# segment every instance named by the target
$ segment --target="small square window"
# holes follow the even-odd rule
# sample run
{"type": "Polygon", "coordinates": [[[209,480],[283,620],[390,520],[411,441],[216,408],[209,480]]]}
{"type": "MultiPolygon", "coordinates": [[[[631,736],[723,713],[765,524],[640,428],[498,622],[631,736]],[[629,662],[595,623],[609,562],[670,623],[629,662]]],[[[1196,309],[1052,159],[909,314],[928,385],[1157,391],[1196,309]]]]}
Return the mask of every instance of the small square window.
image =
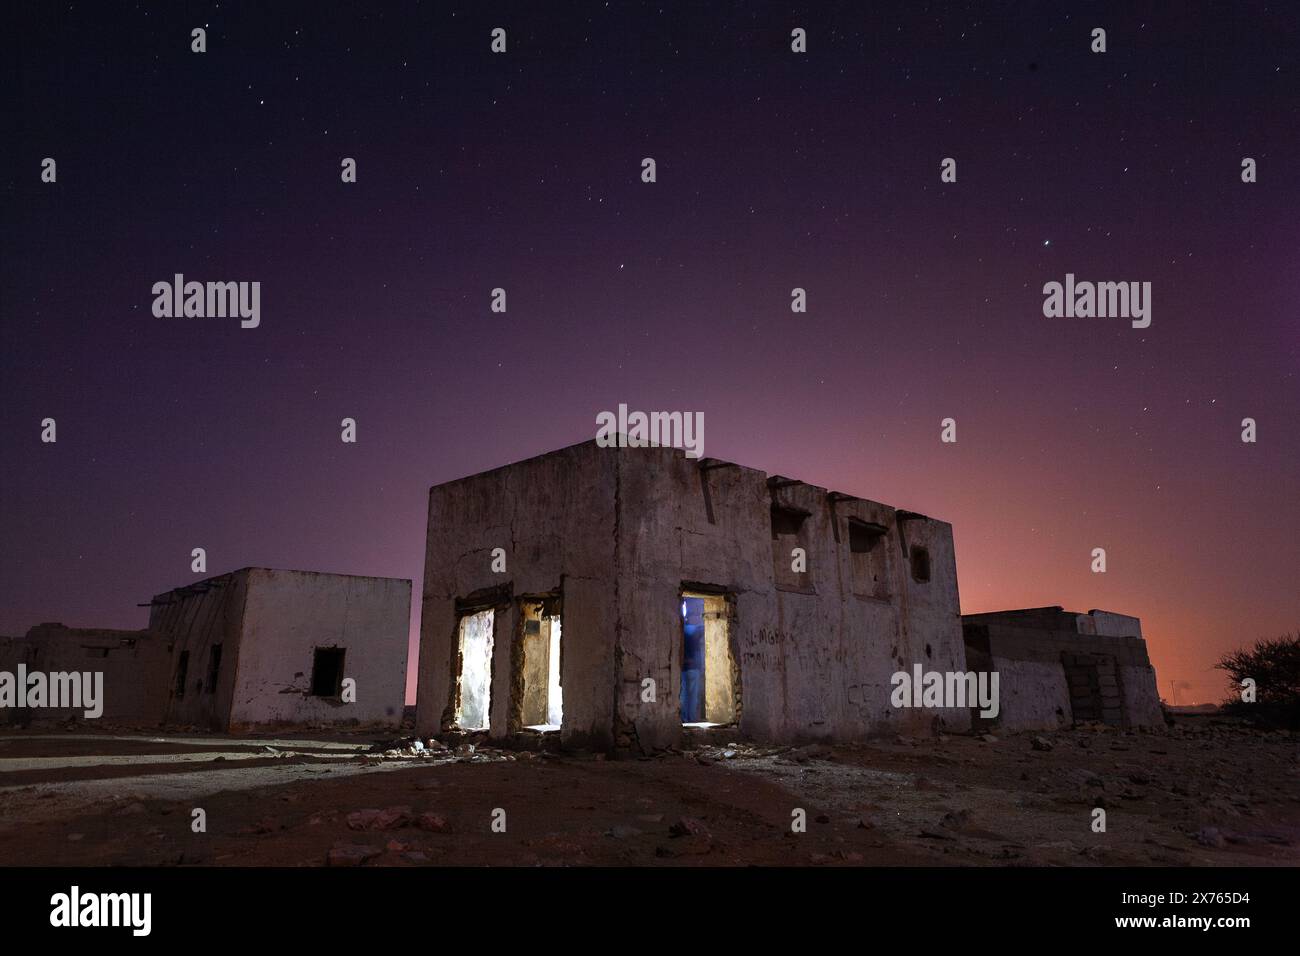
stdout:
{"type": "Polygon", "coordinates": [[[785,535],[798,535],[807,516],[806,512],[799,510],[773,505],[771,509],[771,526],[773,539],[785,535]]]}
{"type": "Polygon", "coordinates": [[[850,518],[848,522],[849,526],[850,548],[851,553],[865,554],[871,552],[887,533],[887,529],[881,525],[850,518]]]}
{"type": "Polygon", "coordinates": [[[889,599],[889,568],[888,550],[885,545],[888,529],[880,524],[850,517],[847,522],[851,563],[853,593],[883,600],[889,599]]]}
{"type": "Polygon", "coordinates": [[[912,576],[916,582],[929,582],[931,577],[930,558],[927,549],[913,546],[910,554],[912,576]]]}
{"type": "Polygon", "coordinates": [[[771,534],[775,584],[777,588],[812,593],[814,584],[808,565],[809,561],[811,522],[807,521],[810,516],[808,512],[795,508],[786,507],[773,503],[771,509],[771,534]]]}
{"type": "Polygon", "coordinates": [[[311,696],[324,697],[335,697],[341,694],[346,649],[337,647],[317,647],[314,652],[311,686],[311,696]]]}

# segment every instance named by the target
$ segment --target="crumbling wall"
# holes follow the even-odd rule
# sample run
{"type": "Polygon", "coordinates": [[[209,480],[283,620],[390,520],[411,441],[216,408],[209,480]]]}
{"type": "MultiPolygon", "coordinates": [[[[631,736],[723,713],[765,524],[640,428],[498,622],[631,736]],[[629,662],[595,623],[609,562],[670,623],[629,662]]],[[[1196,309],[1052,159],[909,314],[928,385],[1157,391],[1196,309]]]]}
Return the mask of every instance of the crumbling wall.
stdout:
{"type": "Polygon", "coordinates": [[[748,618],[743,606],[744,598],[769,591],[771,554],[762,473],[734,466],[703,470],[680,452],[666,448],[606,449],[619,463],[619,608],[623,625],[619,632],[618,744],[647,751],[676,744],[681,738],[680,688],[683,623],[680,609],[683,585],[689,583],[694,590],[733,593],[738,601],[730,638],[743,684],[742,638],[737,632],[748,618]]]}
{"type": "Polygon", "coordinates": [[[519,600],[558,592],[562,598],[561,678],[564,708],[562,739],[566,745],[605,748],[613,745],[614,651],[618,622],[615,565],[615,503],[618,493],[615,459],[591,442],[431,488],[417,687],[417,727],[422,734],[439,734],[454,686],[453,639],[456,631],[457,603],[500,589],[509,594],[508,612],[497,619],[490,736],[501,737],[510,731],[512,689],[516,687],[516,643],[521,637],[519,600]],[[493,551],[504,550],[505,572],[493,572],[493,551]]]}
{"type": "Polygon", "coordinates": [[[246,570],[247,592],[237,656],[228,661],[236,679],[229,722],[233,730],[265,724],[375,723],[399,725],[404,707],[411,587],[411,581],[403,579],[254,568],[246,570]],[[316,648],[345,647],[343,677],[355,681],[355,702],[343,702],[340,697],[311,695],[311,682],[316,648]]]}
{"type": "MultiPolygon", "coordinates": [[[[24,638],[5,638],[0,646],[0,669],[16,674],[18,663],[24,664],[28,672],[58,673],[63,672],[102,674],[102,712],[97,719],[112,722],[129,722],[153,725],[162,722],[167,704],[166,682],[169,671],[169,646],[165,635],[147,630],[126,630],[95,628],[75,628],[56,623],[45,623],[31,628],[24,638]]],[[[19,723],[48,720],[83,719],[87,706],[68,708],[5,708],[0,711],[0,720],[19,723]]]]}
{"type": "Polygon", "coordinates": [[[1096,664],[1099,699],[1095,704],[1100,716],[1122,727],[1157,727],[1163,724],[1154,671],[1150,665],[1138,618],[1098,611],[1079,616],[1056,607],[967,615],[962,619],[968,650],[979,648],[986,653],[1000,676],[1000,714],[994,723],[1005,730],[1055,729],[1092,716],[1076,713],[1072,705],[1070,676],[1065,663],[1072,662],[1076,671],[1090,660],[1096,664]]]}
{"type": "Polygon", "coordinates": [[[165,634],[171,646],[168,675],[164,687],[167,702],[165,722],[224,732],[229,726],[248,577],[246,569],[211,578],[155,596],[150,608],[150,629],[165,634]],[[221,645],[221,660],[216,687],[208,688],[206,684],[211,651],[214,645],[221,645]],[[187,661],[183,677],[183,693],[178,693],[182,660],[187,661]]]}
{"type": "MultiPolygon", "coordinates": [[[[957,569],[952,526],[947,522],[904,511],[897,511],[890,536],[891,552],[897,556],[895,576],[901,583],[899,594],[900,645],[908,650],[910,665],[899,670],[909,670],[918,662],[925,670],[947,674],[973,671],[967,660],[962,631],[957,569]]],[[[912,719],[902,721],[904,730],[919,731],[918,720],[932,726],[937,715],[941,729],[961,731],[971,726],[971,710],[945,709],[915,709],[905,712],[912,719]]]]}
{"type": "Polygon", "coordinates": [[[892,708],[892,676],[920,662],[927,670],[965,672],[951,529],[948,524],[798,482],[770,481],[765,473],[729,463],[690,459],[670,448],[602,448],[591,442],[431,488],[416,722],[422,734],[442,731],[455,693],[457,614],[488,600],[503,608],[497,628],[490,737],[518,731],[522,682],[520,602],[556,593],[562,598],[563,744],[652,751],[681,741],[682,592],[725,595],[734,707],[742,733],[769,740],[860,739],[872,733],[968,727],[966,708],[892,708]],[[807,549],[808,575],[777,578],[774,556],[787,542],[773,539],[773,502],[803,514],[799,539],[807,549]],[[865,565],[850,553],[850,519],[877,529],[880,541],[865,565]],[[923,575],[912,574],[912,547],[928,555],[923,575]],[[497,547],[505,550],[506,570],[491,570],[497,547]]]}
{"type": "MultiPolygon", "coordinates": [[[[618,449],[621,464],[620,531],[621,609],[625,626],[620,632],[620,743],[651,749],[679,741],[682,621],[677,607],[682,589],[718,590],[735,596],[732,628],[741,732],[767,740],[858,739],[881,731],[929,731],[936,718],[952,730],[970,726],[965,709],[898,709],[890,706],[891,676],[918,661],[935,670],[965,670],[951,527],[916,515],[908,522],[913,542],[930,550],[930,581],[913,581],[894,509],[864,499],[829,495],[825,489],[799,482],[771,481],[764,472],[727,463],[691,460],[672,448],[618,449]],[[773,546],[772,504],[804,516],[796,542],[806,550],[807,572],[779,586],[773,546]],[[884,579],[856,589],[848,529],[851,518],[887,529],[870,564],[884,579]],[[646,677],[655,680],[656,700],[647,703],[639,692],[646,677]]],[[[783,539],[775,549],[789,563],[783,539]]]]}

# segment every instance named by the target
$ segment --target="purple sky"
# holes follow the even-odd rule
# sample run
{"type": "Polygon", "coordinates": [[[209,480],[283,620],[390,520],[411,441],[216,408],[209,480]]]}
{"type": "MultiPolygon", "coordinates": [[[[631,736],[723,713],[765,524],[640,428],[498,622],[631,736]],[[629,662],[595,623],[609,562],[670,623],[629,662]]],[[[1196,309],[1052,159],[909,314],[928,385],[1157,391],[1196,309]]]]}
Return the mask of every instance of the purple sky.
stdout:
{"type": "Polygon", "coordinates": [[[206,547],[211,574],[251,564],[414,578],[417,627],[428,486],[593,437],[597,412],[619,406],[704,412],[706,453],[947,519],[954,524],[963,611],[1052,604],[1141,616],[1163,694],[1183,680],[1182,701],[1220,699],[1225,685],[1211,665],[1224,650],[1300,628],[1300,240],[1299,15],[1290,4],[1215,5],[1196,15],[1101,4],[1075,16],[1042,5],[991,16],[987,3],[880,10],[856,4],[726,4],[386,5],[383,11],[298,5],[29,4],[15,7],[4,40],[0,309],[0,634],[20,634],[36,622],[143,627],[149,595],[192,581],[190,549],[206,547]],[[261,327],[243,331],[235,319],[155,319],[150,287],[180,271],[189,279],[261,281],[261,327]],[[1082,279],[1152,282],[1152,326],[1140,331],[1122,319],[1044,319],[1042,286],[1070,272],[1082,279]],[[190,28],[206,24],[208,53],[189,53],[190,28]],[[490,54],[489,31],[507,28],[509,52],[490,54]],[[358,420],[358,444],[339,442],[341,418],[358,420]],[[808,29],[808,54],[789,52],[794,26],[808,29]],[[808,289],[808,314],[790,312],[792,287],[808,289]],[[939,443],[942,418],[958,420],[958,443],[939,443]],[[940,183],[940,160],[957,158],[958,183],[940,183]],[[358,160],[358,183],[340,183],[342,157],[358,160]],[[1106,54],[1089,52],[1092,27],[1108,29],[1106,54]],[[42,418],[58,420],[58,443],[40,443],[42,418]],[[1092,548],[1107,549],[1108,573],[1089,572],[1092,548]],[[507,314],[488,311],[495,286],[508,290],[507,314]],[[1241,443],[1242,417],[1258,420],[1258,443],[1241,443]],[[58,183],[39,181],[44,156],[58,160],[58,183]],[[1240,181],[1244,156],[1258,160],[1258,183],[1240,181]],[[658,161],[658,182],[639,181],[644,156],[658,161]]]}

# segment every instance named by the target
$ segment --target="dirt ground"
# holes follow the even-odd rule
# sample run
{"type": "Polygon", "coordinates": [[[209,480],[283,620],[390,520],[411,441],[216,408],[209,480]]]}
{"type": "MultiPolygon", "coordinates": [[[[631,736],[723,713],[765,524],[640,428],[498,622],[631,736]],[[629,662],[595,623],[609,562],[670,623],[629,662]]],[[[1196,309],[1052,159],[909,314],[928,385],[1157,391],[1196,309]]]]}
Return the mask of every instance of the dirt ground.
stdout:
{"type": "Polygon", "coordinates": [[[1167,733],[1133,733],[1101,728],[1013,735],[892,739],[859,746],[756,747],[715,732],[695,735],[683,751],[636,760],[428,743],[423,752],[358,734],[244,738],[69,730],[0,731],[0,865],[426,866],[431,865],[827,865],[1294,866],[1300,864],[1300,736],[1286,732],[1260,733],[1221,717],[1180,717],[1167,733]],[[203,810],[207,831],[194,833],[195,809],[203,810]],[[1105,811],[1105,832],[1094,830],[1097,809],[1105,811]]]}

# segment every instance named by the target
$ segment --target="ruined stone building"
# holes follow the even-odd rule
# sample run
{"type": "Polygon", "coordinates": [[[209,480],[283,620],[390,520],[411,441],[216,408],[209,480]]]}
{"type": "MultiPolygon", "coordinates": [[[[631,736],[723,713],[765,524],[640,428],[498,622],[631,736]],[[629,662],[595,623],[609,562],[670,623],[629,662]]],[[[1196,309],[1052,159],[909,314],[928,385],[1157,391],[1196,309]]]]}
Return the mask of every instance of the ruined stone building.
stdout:
{"type": "MultiPolygon", "coordinates": [[[[0,638],[0,671],[16,672],[20,663],[29,672],[102,672],[103,711],[98,719],[145,724],[196,725],[206,730],[239,732],[261,727],[372,724],[398,726],[404,709],[411,592],[410,580],[245,567],[154,596],[147,630],[113,630],[45,624],[32,628],[25,638],[0,638]],[[349,679],[356,694],[344,694],[349,679]]],[[[81,717],[81,708],[41,708],[22,712],[3,708],[3,720],[14,722],[81,717]]]]}
{"type": "MultiPolygon", "coordinates": [[[[58,623],[44,623],[31,628],[23,638],[0,638],[0,671],[17,673],[21,664],[27,672],[63,673],[92,671],[102,673],[104,692],[100,719],[124,722],[156,723],[160,718],[158,689],[166,686],[170,659],[167,641],[162,636],[146,630],[129,630],[71,627],[58,623]]],[[[76,706],[59,708],[0,708],[0,722],[25,724],[34,719],[47,720],[81,719],[85,709],[76,706]]]]}
{"type": "Polygon", "coordinates": [[[1008,730],[1053,729],[1093,721],[1123,728],[1164,725],[1154,670],[1148,658],[1139,618],[1100,610],[1079,614],[1055,606],[966,615],[962,619],[967,662],[971,669],[997,671],[1000,676],[1000,714],[990,723],[1008,730]]]}
{"type": "Polygon", "coordinates": [[[152,598],[149,629],[164,636],[172,647],[169,678],[160,696],[165,722],[236,732],[259,726],[346,723],[399,725],[404,707],[411,581],[400,579],[259,568],[246,568],[169,591],[152,598]],[[354,681],[355,701],[346,700],[344,680],[354,681]]]}
{"type": "Polygon", "coordinates": [[[731,463],[689,457],[671,448],[604,448],[592,441],[431,488],[417,695],[417,729],[432,736],[448,730],[485,731],[495,739],[534,730],[558,733],[565,745],[651,749],[679,742],[684,724],[735,724],[742,733],[771,741],[852,740],[876,732],[969,727],[969,709],[899,709],[890,705],[891,675],[920,663],[929,671],[965,670],[951,525],[942,521],[731,463]]]}

